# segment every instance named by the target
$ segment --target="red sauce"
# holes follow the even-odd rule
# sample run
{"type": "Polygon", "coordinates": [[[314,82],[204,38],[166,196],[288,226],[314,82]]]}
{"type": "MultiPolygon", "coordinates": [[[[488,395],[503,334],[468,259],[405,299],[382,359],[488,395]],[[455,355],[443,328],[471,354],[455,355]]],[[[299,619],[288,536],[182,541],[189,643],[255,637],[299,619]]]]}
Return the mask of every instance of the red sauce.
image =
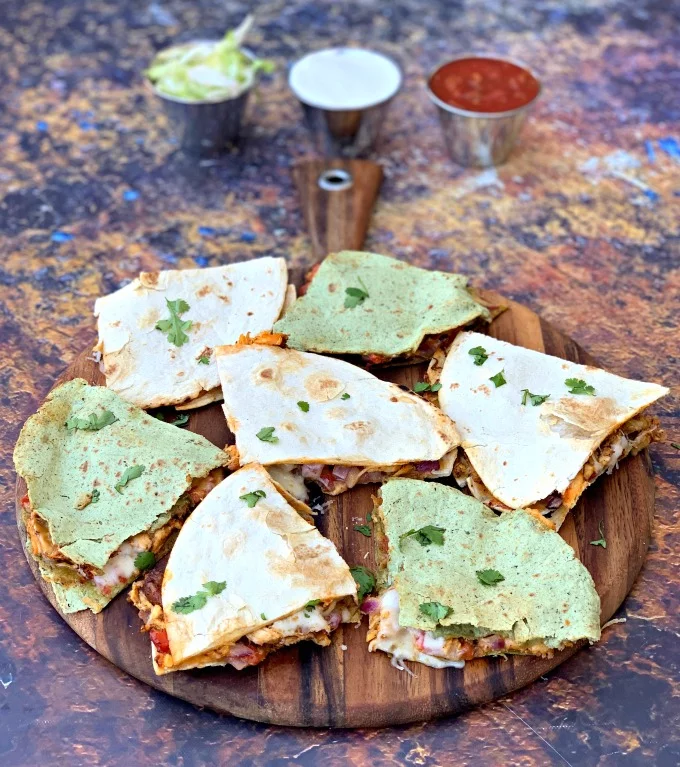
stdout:
{"type": "Polygon", "coordinates": [[[505,112],[524,106],[536,98],[540,89],[539,82],[529,71],[515,64],[505,60],[481,57],[472,57],[452,61],[445,64],[432,75],[429,84],[434,95],[449,105],[472,112],[489,113],[505,112]]]}

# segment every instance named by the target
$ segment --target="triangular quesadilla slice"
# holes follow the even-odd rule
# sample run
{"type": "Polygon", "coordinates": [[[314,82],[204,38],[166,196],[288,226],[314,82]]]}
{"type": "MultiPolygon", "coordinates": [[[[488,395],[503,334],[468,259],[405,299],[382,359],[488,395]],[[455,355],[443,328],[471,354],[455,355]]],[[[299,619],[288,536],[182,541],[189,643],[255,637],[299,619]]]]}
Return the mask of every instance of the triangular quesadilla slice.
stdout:
{"type": "Polygon", "coordinates": [[[230,430],[234,433],[241,465],[252,462],[278,468],[277,480],[283,482],[285,473],[315,481],[328,494],[335,495],[359,483],[376,482],[394,474],[423,477],[450,476],[459,440],[453,423],[435,407],[421,398],[342,360],[261,344],[217,347],[216,355],[225,401],[224,410],[230,430]]]}
{"type": "Polygon", "coordinates": [[[143,273],[127,286],[96,301],[94,314],[98,318],[99,350],[107,386],[130,402],[145,409],[187,403],[209,392],[213,394],[219,383],[213,351],[216,345],[235,343],[243,333],[256,334],[270,329],[281,314],[287,294],[287,269],[284,259],[267,257],[219,267],[143,273]]]}
{"type": "Polygon", "coordinates": [[[187,515],[222,477],[229,457],[201,436],[157,420],[104,387],[89,386],[83,379],[71,380],[52,391],[36,414],[27,419],[14,450],[15,471],[26,480],[27,493],[22,502],[29,551],[38,562],[44,578],[51,582],[61,608],[65,613],[88,609],[98,613],[119,592],[168,549],[187,515]]]}
{"type": "Polygon", "coordinates": [[[422,269],[386,256],[358,251],[343,251],[328,256],[313,270],[305,292],[290,308],[274,329],[288,336],[287,345],[293,349],[339,355],[360,355],[369,364],[392,364],[416,362],[430,359],[438,348],[448,348],[459,328],[490,321],[490,311],[466,289],[467,279],[461,275],[422,269]]]}
{"type": "Polygon", "coordinates": [[[369,614],[368,650],[390,653],[393,665],[403,669],[403,660],[416,661],[435,668],[462,667],[467,660],[495,655],[522,654],[546,657],[581,640],[597,641],[600,636],[600,602],[592,578],[569,545],[537,515],[521,510],[499,516],[478,501],[456,489],[436,483],[396,479],[383,484],[373,515],[376,543],[383,567],[379,577],[382,586],[378,596],[365,599],[361,609],[369,614]]]}
{"type": "Polygon", "coordinates": [[[260,663],[269,653],[306,639],[322,645],[330,644],[330,634],[342,623],[359,621],[355,582],[349,569],[332,544],[307,520],[311,512],[274,483],[263,467],[251,463],[228,477],[203,500],[184,526],[166,562],[134,585],[129,598],[137,608],[150,636],[155,672],[160,675],[178,670],[227,665],[240,669],[260,663]]]}
{"type": "Polygon", "coordinates": [[[549,517],[558,528],[585,489],[604,473],[611,473],[626,455],[635,454],[663,436],[657,419],[642,411],[669,391],[663,386],[623,378],[594,367],[577,364],[476,333],[462,333],[454,342],[438,378],[441,388],[438,393],[440,408],[455,421],[460,432],[465,453],[460,453],[453,473],[462,488],[465,484],[478,499],[499,510],[532,507],[549,517]]]}

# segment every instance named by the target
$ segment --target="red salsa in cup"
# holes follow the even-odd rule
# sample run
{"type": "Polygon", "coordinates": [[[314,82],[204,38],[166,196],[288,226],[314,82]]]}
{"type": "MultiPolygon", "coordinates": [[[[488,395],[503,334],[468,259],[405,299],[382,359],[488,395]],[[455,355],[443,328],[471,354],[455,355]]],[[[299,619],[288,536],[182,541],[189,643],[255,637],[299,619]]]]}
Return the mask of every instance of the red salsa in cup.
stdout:
{"type": "Polygon", "coordinates": [[[518,65],[506,60],[487,57],[469,57],[451,61],[440,67],[430,78],[429,85],[432,92],[437,98],[449,105],[468,111],[482,113],[497,113],[509,111],[525,106],[535,99],[540,90],[540,84],[530,71],[518,65]]]}

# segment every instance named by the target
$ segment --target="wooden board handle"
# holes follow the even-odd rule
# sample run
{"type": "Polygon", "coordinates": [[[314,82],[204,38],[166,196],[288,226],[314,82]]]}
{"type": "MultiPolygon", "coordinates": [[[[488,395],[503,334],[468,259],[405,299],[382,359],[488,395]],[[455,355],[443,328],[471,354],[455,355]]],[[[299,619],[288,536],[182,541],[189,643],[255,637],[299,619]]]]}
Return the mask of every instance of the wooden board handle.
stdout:
{"type": "Polygon", "coordinates": [[[362,250],[373,208],[383,176],[382,168],[376,163],[367,160],[345,159],[312,159],[299,161],[293,168],[293,178],[300,195],[305,221],[310,237],[315,260],[320,260],[328,254],[342,250],[362,250]]]}

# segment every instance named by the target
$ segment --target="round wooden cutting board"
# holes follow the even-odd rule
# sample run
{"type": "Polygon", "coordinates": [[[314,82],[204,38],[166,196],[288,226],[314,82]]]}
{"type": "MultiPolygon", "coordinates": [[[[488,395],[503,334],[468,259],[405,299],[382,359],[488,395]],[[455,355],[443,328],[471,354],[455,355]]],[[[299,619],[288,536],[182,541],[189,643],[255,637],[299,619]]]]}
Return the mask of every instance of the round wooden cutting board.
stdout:
{"type": "MultiPolygon", "coordinates": [[[[86,612],[62,616],[72,629],[100,654],[131,675],[160,690],[200,706],[258,721],[297,726],[367,727],[391,725],[457,713],[473,705],[493,700],[535,680],[560,664],[577,650],[573,647],[548,659],[514,656],[468,662],[464,669],[435,670],[419,664],[409,664],[412,675],[394,668],[385,654],[367,652],[365,617],[359,628],[342,627],[334,634],[331,647],[322,648],[308,642],[274,653],[259,666],[238,672],[230,667],[174,673],[157,678],[151,668],[149,636],[140,633],[140,620],[123,593],[98,615],[86,612]]],[[[614,474],[601,478],[583,497],[560,531],[592,575],[602,601],[602,623],[608,620],[626,597],[642,565],[650,538],[654,503],[654,485],[647,452],[625,460],[614,474]],[[603,522],[608,547],[589,546],[589,542],[599,538],[598,525],[603,522]]],[[[523,306],[482,291],[485,300],[510,305],[490,326],[490,334],[507,341],[580,363],[594,362],[577,344],[523,306]]],[[[319,529],[334,542],[348,563],[374,567],[373,540],[353,531],[354,524],[364,523],[376,486],[361,486],[334,498],[316,519],[319,529]]],[[[203,435],[220,447],[231,440],[219,403],[191,412],[188,428],[203,435]]],[[[81,376],[94,385],[105,383],[88,350],[69,367],[58,383],[81,376]]],[[[410,386],[422,378],[423,366],[388,369],[380,377],[410,386]]],[[[29,557],[30,566],[48,600],[58,610],[51,588],[39,578],[36,563],[29,557]]],[[[21,535],[25,539],[18,501],[26,491],[21,479],[17,484],[17,513],[21,535]]]]}

